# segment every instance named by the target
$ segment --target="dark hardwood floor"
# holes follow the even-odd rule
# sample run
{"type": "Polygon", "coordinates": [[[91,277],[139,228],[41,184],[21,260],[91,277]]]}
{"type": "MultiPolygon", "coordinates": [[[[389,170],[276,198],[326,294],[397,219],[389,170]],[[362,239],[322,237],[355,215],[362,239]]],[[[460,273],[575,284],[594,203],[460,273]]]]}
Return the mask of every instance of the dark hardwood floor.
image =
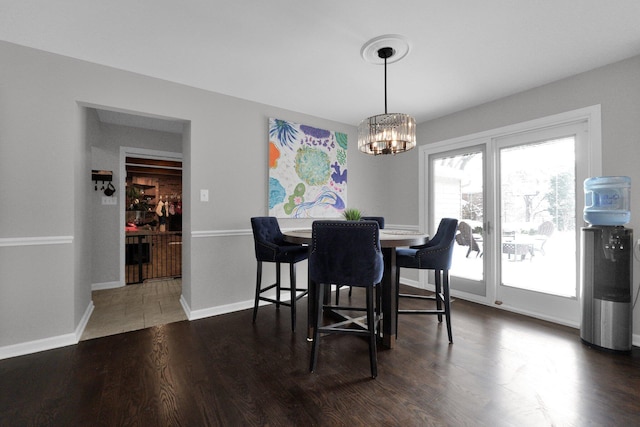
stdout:
{"type": "MultiPolygon", "coordinates": [[[[400,316],[397,348],[379,351],[378,378],[370,380],[367,342],[354,336],[330,336],[322,340],[316,373],[307,372],[311,345],[306,339],[306,300],[300,300],[297,333],[291,333],[288,308],[261,307],[256,325],[252,325],[250,310],[190,322],[185,321],[83,342],[78,345],[0,361],[0,426],[50,425],[55,426],[197,426],[364,425],[403,426],[477,425],[498,426],[615,426],[640,425],[640,348],[622,355],[593,349],[581,343],[576,330],[459,300],[453,303],[454,344],[448,345],[444,324],[438,325],[434,316],[400,316]]],[[[359,298],[359,290],[354,288],[354,298],[359,298]]]]}

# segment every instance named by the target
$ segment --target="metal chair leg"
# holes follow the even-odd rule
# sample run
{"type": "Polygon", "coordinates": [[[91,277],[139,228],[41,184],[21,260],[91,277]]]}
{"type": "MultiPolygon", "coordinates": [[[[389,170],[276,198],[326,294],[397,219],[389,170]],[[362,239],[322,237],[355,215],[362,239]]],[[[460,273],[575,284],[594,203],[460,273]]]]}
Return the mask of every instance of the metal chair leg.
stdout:
{"type": "Polygon", "coordinates": [[[290,272],[291,304],[291,327],[293,332],[295,332],[296,320],[297,293],[296,286],[296,272],[295,263],[290,263],[290,272]]]}
{"type": "Polygon", "coordinates": [[[319,330],[322,320],[323,313],[324,295],[324,289],[325,285],[321,283],[316,283],[316,311],[317,311],[315,320],[314,329],[311,359],[310,366],[310,372],[314,372],[316,368],[318,355],[320,335],[319,330]]]}
{"type": "Polygon", "coordinates": [[[260,296],[261,287],[262,271],[262,262],[258,260],[257,266],[256,289],[255,295],[255,299],[253,313],[253,323],[257,322],[256,321],[257,314],[260,296]]]}
{"type": "Polygon", "coordinates": [[[373,287],[366,287],[367,311],[367,324],[369,331],[369,353],[371,369],[371,374],[372,378],[377,378],[377,359],[376,336],[376,320],[374,308],[374,291],[373,287]]]}
{"type": "Polygon", "coordinates": [[[435,282],[435,296],[436,308],[438,311],[437,317],[439,322],[442,322],[442,315],[440,312],[442,309],[443,298],[442,295],[442,277],[441,279],[442,271],[440,270],[434,270],[435,282]]]}
{"type": "Polygon", "coordinates": [[[443,287],[444,297],[444,305],[446,321],[448,337],[450,343],[453,343],[452,335],[451,316],[450,291],[449,277],[449,273],[448,269],[443,271],[444,279],[443,287]]]}
{"type": "Polygon", "coordinates": [[[276,308],[278,309],[280,308],[281,294],[281,263],[277,262],[276,265],[276,308]]]}

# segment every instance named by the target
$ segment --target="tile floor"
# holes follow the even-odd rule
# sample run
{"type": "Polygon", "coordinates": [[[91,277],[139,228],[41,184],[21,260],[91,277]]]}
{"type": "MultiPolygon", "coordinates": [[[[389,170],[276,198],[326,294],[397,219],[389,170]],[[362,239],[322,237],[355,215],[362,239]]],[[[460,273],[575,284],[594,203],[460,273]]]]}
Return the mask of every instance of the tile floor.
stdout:
{"type": "Polygon", "coordinates": [[[136,330],[183,320],[188,320],[180,303],[181,287],[181,279],[152,280],[141,284],[129,285],[120,288],[92,291],[94,310],[80,340],[96,338],[136,330]]]}

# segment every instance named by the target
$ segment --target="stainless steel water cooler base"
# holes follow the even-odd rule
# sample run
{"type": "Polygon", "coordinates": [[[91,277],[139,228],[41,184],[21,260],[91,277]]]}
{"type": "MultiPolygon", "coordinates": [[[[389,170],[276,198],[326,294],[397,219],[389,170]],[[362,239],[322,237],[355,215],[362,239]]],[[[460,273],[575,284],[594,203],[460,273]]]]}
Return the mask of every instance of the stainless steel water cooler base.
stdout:
{"type": "Polygon", "coordinates": [[[605,349],[617,351],[630,351],[632,347],[632,306],[631,302],[632,278],[632,260],[633,230],[618,226],[591,226],[582,229],[581,261],[582,313],[580,335],[583,342],[605,349]]]}
{"type": "Polygon", "coordinates": [[[585,316],[583,311],[583,319],[580,334],[581,338],[585,343],[594,345],[601,348],[619,351],[629,351],[632,347],[631,338],[632,334],[631,327],[631,306],[627,303],[620,303],[593,299],[587,315],[585,316]]]}

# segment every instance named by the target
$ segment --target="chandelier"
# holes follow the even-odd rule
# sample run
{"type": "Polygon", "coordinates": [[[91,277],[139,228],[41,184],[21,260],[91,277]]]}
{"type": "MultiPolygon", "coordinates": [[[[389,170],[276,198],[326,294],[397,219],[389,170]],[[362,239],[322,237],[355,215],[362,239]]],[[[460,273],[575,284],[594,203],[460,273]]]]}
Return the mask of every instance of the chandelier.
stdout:
{"type": "MultiPolygon", "coordinates": [[[[414,148],[416,144],[415,131],[415,119],[409,115],[401,113],[387,113],[387,61],[396,55],[397,51],[393,47],[385,45],[377,49],[378,45],[387,43],[392,44],[398,41],[398,36],[383,36],[366,43],[362,50],[363,57],[368,61],[367,55],[371,53],[372,49],[376,50],[377,56],[384,61],[384,78],[385,114],[372,116],[362,121],[358,127],[358,147],[361,152],[375,155],[400,153],[414,148]],[[389,37],[395,37],[392,41],[389,37]]],[[[403,57],[408,51],[408,44],[404,48],[403,57]]]]}

